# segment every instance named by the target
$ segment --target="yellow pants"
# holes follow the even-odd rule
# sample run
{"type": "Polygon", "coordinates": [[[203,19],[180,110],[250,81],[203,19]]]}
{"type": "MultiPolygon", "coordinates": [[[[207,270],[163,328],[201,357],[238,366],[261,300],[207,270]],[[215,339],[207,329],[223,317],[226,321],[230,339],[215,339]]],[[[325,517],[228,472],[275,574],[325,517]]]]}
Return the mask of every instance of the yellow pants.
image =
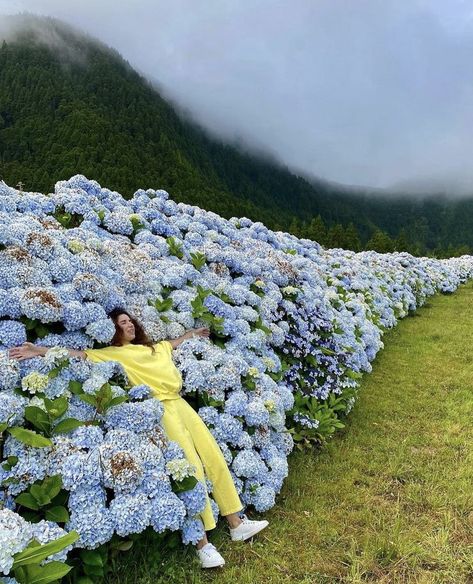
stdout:
{"type": "MultiPolygon", "coordinates": [[[[196,469],[196,478],[205,483],[205,475],[209,478],[213,485],[212,495],[216,502],[222,516],[228,515],[240,511],[242,506],[232,478],[223,455],[216,441],[203,421],[191,406],[182,398],[171,400],[163,400],[164,412],[162,423],[164,429],[169,439],[178,443],[183,450],[187,459],[196,469]]],[[[212,512],[210,502],[207,497],[207,504],[201,515],[205,530],[213,529],[216,525],[212,512]]]]}

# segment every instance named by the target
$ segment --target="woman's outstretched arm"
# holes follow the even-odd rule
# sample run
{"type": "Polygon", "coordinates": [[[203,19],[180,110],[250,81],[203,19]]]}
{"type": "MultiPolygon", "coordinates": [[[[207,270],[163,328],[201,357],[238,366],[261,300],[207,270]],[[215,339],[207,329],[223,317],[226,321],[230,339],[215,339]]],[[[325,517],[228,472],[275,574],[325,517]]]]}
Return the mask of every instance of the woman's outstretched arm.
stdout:
{"type": "Polygon", "coordinates": [[[175,339],[169,340],[168,341],[171,345],[174,350],[177,347],[184,341],[188,339],[193,338],[198,336],[208,338],[210,335],[210,330],[205,327],[201,327],[203,328],[192,329],[186,332],[181,336],[175,339]]]}
{"type": "MultiPolygon", "coordinates": [[[[28,359],[39,356],[44,356],[50,347],[46,347],[35,345],[29,342],[25,342],[20,346],[9,349],[9,357],[20,361],[23,360],[28,359]]],[[[84,359],[87,357],[84,351],[65,348],[68,352],[70,357],[78,357],[84,359]]]]}

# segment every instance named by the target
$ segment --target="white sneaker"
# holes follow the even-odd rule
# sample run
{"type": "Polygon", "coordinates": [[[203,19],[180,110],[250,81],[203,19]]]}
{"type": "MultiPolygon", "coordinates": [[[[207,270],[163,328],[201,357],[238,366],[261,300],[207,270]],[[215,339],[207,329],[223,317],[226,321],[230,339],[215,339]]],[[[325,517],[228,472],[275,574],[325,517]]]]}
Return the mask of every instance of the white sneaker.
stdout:
{"type": "Polygon", "coordinates": [[[200,549],[197,550],[197,552],[202,568],[208,568],[221,567],[225,565],[225,561],[213,544],[208,543],[200,549]]]}
{"type": "Polygon", "coordinates": [[[242,523],[237,527],[230,530],[230,534],[232,541],[244,541],[252,537],[267,527],[269,523],[265,520],[257,521],[248,519],[246,516],[242,516],[242,523]]]}

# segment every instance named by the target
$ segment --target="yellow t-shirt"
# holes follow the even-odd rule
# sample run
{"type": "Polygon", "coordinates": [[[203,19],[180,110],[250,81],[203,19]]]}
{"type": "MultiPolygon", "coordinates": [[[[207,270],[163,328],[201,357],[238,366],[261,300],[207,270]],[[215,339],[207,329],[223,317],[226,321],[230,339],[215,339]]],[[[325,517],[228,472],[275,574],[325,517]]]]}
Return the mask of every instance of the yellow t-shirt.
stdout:
{"type": "Polygon", "coordinates": [[[150,387],[154,396],[161,400],[177,399],[182,386],[182,377],[172,360],[172,347],[169,341],[162,341],[154,345],[155,350],[153,354],[151,348],[144,345],[130,344],[117,347],[112,346],[101,349],[86,349],[85,352],[88,359],[95,362],[118,361],[124,368],[131,384],[136,385],[146,384],[150,387]]]}

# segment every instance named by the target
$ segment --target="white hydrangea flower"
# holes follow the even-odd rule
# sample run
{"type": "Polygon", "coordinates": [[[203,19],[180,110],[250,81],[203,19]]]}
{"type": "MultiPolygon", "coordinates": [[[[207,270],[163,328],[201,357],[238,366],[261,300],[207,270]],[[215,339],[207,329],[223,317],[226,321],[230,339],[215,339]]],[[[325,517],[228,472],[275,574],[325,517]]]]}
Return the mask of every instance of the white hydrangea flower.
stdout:
{"type": "Polygon", "coordinates": [[[85,250],[85,246],[81,241],[74,239],[72,239],[68,241],[67,246],[69,250],[70,251],[75,254],[81,253],[85,250]]]}
{"type": "Polygon", "coordinates": [[[37,371],[34,371],[22,378],[22,386],[23,390],[27,391],[32,394],[44,391],[48,384],[49,380],[48,375],[42,374],[37,371]]]}
{"type": "Polygon", "coordinates": [[[271,399],[270,400],[266,400],[264,403],[264,405],[266,409],[269,413],[273,413],[277,411],[277,407],[275,401],[271,399]]]}
{"type": "Polygon", "coordinates": [[[52,367],[58,366],[68,360],[69,360],[69,353],[67,349],[60,347],[56,346],[49,349],[46,353],[44,357],[44,361],[47,366],[52,367]]]}
{"type": "Polygon", "coordinates": [[[179,458],[177,459],[172,459],[166,463],[166,470],[172,477],[176,481],[181,481],[185,478],[189,476],[195,476],[196,468],[192,465],[184,458],[179,458]]]}

